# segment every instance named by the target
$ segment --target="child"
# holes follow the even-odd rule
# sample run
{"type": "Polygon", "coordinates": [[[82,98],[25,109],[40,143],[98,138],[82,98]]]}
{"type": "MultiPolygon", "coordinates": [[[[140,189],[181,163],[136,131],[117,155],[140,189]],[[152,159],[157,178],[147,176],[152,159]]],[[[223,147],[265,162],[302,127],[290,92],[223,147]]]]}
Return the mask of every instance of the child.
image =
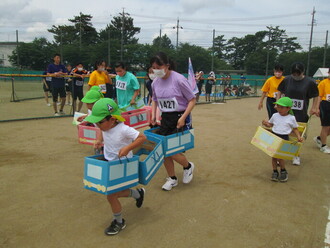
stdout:
{"type": "MultiPolygon", "coordinates": [[[[121,122],[126,120],[121,116],[121,112],[118,108],[117,104],[110,98],[105,98],[98,101],[94,104],[91,116],[86,117],[86,121],[97,124],[97,126],[101,129],[104,142],[104,158],[109,161],[116,160],[123,158],[129,158],[133,156],[132,150],[141,145],[146,139],[145,135],[130,127],[121,122]]],[[[138,189],[126,189],[122,191],[107,195],[107,200],[111,206],[114,218],[109,227],[105,229],[105,235],[114,235],[126,227],[125,221],[122,217],[122,207],[118,198],[123,197],[133,197],[136,201],[136,205],[139,209],[142,206],[145,192],[144,188],[138,189]]],[[[95,148],[99,148],[102,144],[102,140],[100,140],[95,143],[95,148]]]]}
{"type": "Polygon", "coordinates": [[[267,110],[268,114],[268,117],[271,118],[273,114],[277,112],[275,108],[274,107],[274,102],[276,102],[276,99],[278,92],[277,88],[284,78],[283,74],[284,68],[282,65],[277,64],[274,68],[274,76],[270,77],[264,84],[261,90],[263,92],[258,105],[258,109],[261,110],[263,107],[263,102],[265,97],[267,96],[266,105],[267,110]]]}
{"type": "Polygon", "coordinates": [[[327,140],[327,136],[329,136],[330,134],[330,68],[328,72],[329,73],[328,78],[325,79],[320,82],[318,86],[319,94],[318,104],[319,114],[318,114],[320,118],[322,127],[321,129],[320,136],[314,137],[314,140],[316,143],[321,152],[328,154],[330,154],[330,149],[326,144],[327,140]]]}
{"type": "Polygon", "coordinates": [[[92,109],[95,102],[102,98],[104,98],[103,94],[101,92],[101,88],[98,86],[93,86],[86,94],[86,96],[81,99],[81,102],[86,103],[88,114],[86,115],[80,116],[77,120],[80,122],[82,122],[86,117],[92,113],[92,109]]]}
{"type": "Polygon", "coordinates": [[[79,113],[81,109],[83,104],[82,99],[84,96],[83,92],[84,80],[85,76],[89,73],[85,70],[84,69],[82,63],[78,63],[71,73],[74,76],[72,84],[72,98],[74,109],[75,112],[76,110],[76,103],[77,97],[79,100],[79,102],[77,110],[79,113]]]}
{"type": "MultiPolygon", "coordinates": [[[[262,121],[262,124],[267,127],[272,127],[272,132],[276,135],[285,140],[289,140],[289,134],[293,131],[297,137],[298,141],[302,142],[303,140],[297,128],[298,125],[291,109],[293,104],[292,100],[288,97],[283,97],[273,104],[277,104],[277,111],[279,112],[273,114],[269,121],[265,120],[262,121]]],[[[271,179],[273,181],[277,181],[286,182],[288,179],[288,174],[285,168],[285,161],[282,159],[272,158],[272,162],[273,172],[271,179]],[[277,168],[278,164],[281,170],[279,175],[277,168]]]]}

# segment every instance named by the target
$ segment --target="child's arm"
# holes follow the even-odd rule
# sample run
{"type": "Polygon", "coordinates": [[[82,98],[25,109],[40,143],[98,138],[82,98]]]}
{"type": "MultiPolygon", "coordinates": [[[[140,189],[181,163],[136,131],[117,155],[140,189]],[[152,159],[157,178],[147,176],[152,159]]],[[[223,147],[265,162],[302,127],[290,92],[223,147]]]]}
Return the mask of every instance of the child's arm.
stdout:
{"type": "Polygon", "coordinates": [[[262,126],[263,125],[267,127],[273,127],[273,124],[266,120],[263,120],[262,122],[262,126]]]}
{"type": "Polygon", "coordinates": [[[100,149],[103,145],[103,136],[101,131],[100,139],[96,140],[96,141],[94,145],[95,150],[96,149],[100,149]]]}
{"type": "Polygon", "coordinates": [[[130,144],[126,146],[121,149],[120,150],[118,156],[118,157],[122,157],[127,155],[130,151],[139,146],[143,144],[146,140],[147,139],[145,135],[141,133],[140,133],[136,139],[130,144]]]}
{"type": "Polygon", "coordinates": [[[296,135],[299,142],[303,142],[303,139],[300,134],[298,130],[298,128],[293,128],[293,131],[295,135],[296,135]]]}

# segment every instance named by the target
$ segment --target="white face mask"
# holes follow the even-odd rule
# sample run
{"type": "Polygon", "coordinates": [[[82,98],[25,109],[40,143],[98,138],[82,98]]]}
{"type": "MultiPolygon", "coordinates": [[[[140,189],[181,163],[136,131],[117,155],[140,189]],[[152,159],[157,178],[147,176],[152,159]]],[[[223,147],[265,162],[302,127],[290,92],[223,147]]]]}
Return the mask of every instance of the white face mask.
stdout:
{"type": "Polygon", "coordinates": [[[156,78],[155,74],[149,74],[149,76],[150,80],[154,80],[156,78]]]}
{"type": "Polygon", "coordinates": [[[156,77],[163,78],[166,74],[164,69],[153,69],[154,75],[156,77]]]}
{"type": "Polygon", "coordinates": [[[104,71],[106,69],[104,67],[100,67],[99,66],[98,71],[104,71]]]}
{"type": "Polygon", "coordinates": [[[280,72],[275,72],[274,74],[276,78],[278,78],[282,77],[282,73],[280,72]]]}
{"type": "Polygon", "coordinates": [[[84,69],[82,67],[78,67],[78,71],[82,71],[84,69]]]}

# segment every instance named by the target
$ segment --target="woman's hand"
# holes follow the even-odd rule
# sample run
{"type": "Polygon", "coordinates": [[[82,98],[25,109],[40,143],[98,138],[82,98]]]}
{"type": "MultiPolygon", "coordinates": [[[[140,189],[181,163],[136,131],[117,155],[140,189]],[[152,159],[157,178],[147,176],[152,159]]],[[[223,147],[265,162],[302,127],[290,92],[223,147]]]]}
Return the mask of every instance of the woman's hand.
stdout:
{"type": "Polygon", "coordinates": [[[182,117],[184,116],[180,117],[177,123],[177,129],[182,128],[185,124],[185,118],[182,117]]]}

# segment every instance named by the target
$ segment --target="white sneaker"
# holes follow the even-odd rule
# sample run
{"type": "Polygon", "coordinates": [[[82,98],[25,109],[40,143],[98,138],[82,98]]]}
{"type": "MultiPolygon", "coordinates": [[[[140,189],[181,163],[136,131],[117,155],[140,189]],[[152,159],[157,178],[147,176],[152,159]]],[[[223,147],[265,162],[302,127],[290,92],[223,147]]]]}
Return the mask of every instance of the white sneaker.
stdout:
{"type": "Polygon", "coordinates": [[[55,116],[59,116],[61,115],[57,112],[53,115],[55,116]]]}
{"type": "Polygon", "coordinates": [[[192,162],[188,162],[191,164],[191,168],[186,170],[184,168],[183,177],[183,183],[187,184],[190,183],[193,178],[194,164],[192,162]]]}
{"type": "Polygon", "coordinates": [[[322,147],[322,143],[320,139],[317,138],[317,136],[312,139],[315,141],[315,142],[318,148],[321,148],[322,147]]]}
{"type": "Polygon", "coordinates": [[[166,182],[162,187],[163,190],[168,191],[169,191],[174,187],[178,185],[178,180],[173,179],[169,177],[165,179],[167,180],[166,182]]]}
{"type": "Polygon", "coordinates": [[[61,102],[57,102],[58,107],[60,104],[61,106],[61,102]]]}
{"type": "Polygon", "coordinates": [[[52,105],[49,103],[47,103],[47,106],[50,107],[52,105]]]}
{"type": "Polygon", "coordinates": [[[298,156],[296,157],[294,157],[292,161],[292,164],[295,165],[300,165],[300,157],[298,156]]]}
{"type": "Polygon", "coordinates": [[[325,147],[321,147],[320,150],[322,152],[328,154],[330,154],[330,148],[327,146],[323,146],[325,147]]]}
{"type": "Polygon", "coordinates": [[[59,111],[60,116],[61,115],[65,115],[65,113],[62,109],[62,111],[59,111]]]}

